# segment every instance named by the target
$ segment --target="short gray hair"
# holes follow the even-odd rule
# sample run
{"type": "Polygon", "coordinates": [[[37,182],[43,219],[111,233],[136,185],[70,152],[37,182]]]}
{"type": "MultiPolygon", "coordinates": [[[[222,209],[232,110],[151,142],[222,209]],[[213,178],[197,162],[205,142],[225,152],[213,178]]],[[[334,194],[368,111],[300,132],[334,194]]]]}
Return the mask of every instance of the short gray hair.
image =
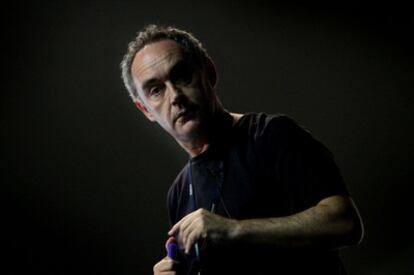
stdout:
{"type": "Polygon", "coordinates": [[[149,44],[163,40],[172,40],[178,43],[183,49],[184,53],[194,60],[197,65],[202,66],[206,63],[209,58],[207,51],[204,48],[199,40],[194,37],[191,33],[171,26],[161,26],[152,24],[145,27],[138,33],[134,40],[129,43],[127,51],[120,65],[122,73],[122,78],[125,86],[130,96],[134,102],[138,101],[142,101],[138,93],[133,80],[131,72],[131,66],[135,56],[144,46],[149,44]]]}

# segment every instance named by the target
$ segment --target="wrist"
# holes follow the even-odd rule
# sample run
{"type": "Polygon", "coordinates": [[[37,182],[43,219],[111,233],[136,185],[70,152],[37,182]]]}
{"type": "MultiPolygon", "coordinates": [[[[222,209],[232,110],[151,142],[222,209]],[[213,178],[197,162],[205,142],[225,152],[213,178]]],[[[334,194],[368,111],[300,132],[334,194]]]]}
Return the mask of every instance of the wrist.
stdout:
{"type": "Polygon", "coordinates": [[[232,223],[230,227],[228,237],[230,242],[237,242],[241,238],[243,230],[243,222],[239,220],[232,220],[232,223]]]}

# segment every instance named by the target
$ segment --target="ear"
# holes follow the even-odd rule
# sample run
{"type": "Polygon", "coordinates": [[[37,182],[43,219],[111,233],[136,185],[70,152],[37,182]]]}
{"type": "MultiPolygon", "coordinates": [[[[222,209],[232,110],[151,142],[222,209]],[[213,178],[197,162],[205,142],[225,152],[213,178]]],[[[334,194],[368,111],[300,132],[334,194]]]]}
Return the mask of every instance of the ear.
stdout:
{"type": "Polygon", "coordinates": [[[209,82],[212,88],[213,88],[217,85],[218,79],[218,77],[215,65],[214,64],[210,57],[207,56],[206,59],[206,71],[208,75],[209,82]]]}
{"type": "Polygon", "coordinates": [[[135,100],[135,104],[138,109],[151,121],[155,121],[154,117],[152,115],[145,106],[141,102],[137,100],[136,102],[135,100]]]}

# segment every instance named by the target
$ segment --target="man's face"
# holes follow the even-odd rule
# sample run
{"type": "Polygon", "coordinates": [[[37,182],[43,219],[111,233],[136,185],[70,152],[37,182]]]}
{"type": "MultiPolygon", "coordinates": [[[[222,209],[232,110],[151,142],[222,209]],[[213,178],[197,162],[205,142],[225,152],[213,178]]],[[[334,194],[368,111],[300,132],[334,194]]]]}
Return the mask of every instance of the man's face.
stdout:
{"type": "Polygon", "coordinates": [[[138,92],[143,102],[136,103],[140,110],[152,121],[155,121],[175,138],[183,142],[192,141],[190,140],[200,134],[200,130],[203,124],[211,115],[213,90],[206,85],[207,76],[202,73],[202,70],[184,55],[181,46],[174,41],[170,40],[163,40],[147,45],[136,54],[132,64],[132,75],[138,92]]]}

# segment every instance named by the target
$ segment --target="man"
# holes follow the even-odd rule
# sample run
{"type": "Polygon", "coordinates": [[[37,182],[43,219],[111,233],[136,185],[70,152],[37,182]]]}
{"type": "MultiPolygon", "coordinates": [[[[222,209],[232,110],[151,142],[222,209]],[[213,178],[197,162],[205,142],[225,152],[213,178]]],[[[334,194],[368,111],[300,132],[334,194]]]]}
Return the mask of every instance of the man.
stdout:
{"type": "Polygon", "coordinates": [[[236,114],[224,109],[215,92],[217,76],[214,64],[199,41],[188,32],[174,28],[151,25],[141,31],[131,43],[121,65],[124,82],[135,104],[150,121],[156,122],[167,131],[190,156],[190,160],[177,177],[168,194],[168,205],[171,227],[166,245],[177,241],[180,255],[173,259],[166,257],[154,265],[154,274],[345,274],[338,256],[338,249],[359,243],[363,235],[362,223],[357,210],[347,191],[329,150],[291,119],[282,115],[269,115],[262,113],[236,114]]]}

